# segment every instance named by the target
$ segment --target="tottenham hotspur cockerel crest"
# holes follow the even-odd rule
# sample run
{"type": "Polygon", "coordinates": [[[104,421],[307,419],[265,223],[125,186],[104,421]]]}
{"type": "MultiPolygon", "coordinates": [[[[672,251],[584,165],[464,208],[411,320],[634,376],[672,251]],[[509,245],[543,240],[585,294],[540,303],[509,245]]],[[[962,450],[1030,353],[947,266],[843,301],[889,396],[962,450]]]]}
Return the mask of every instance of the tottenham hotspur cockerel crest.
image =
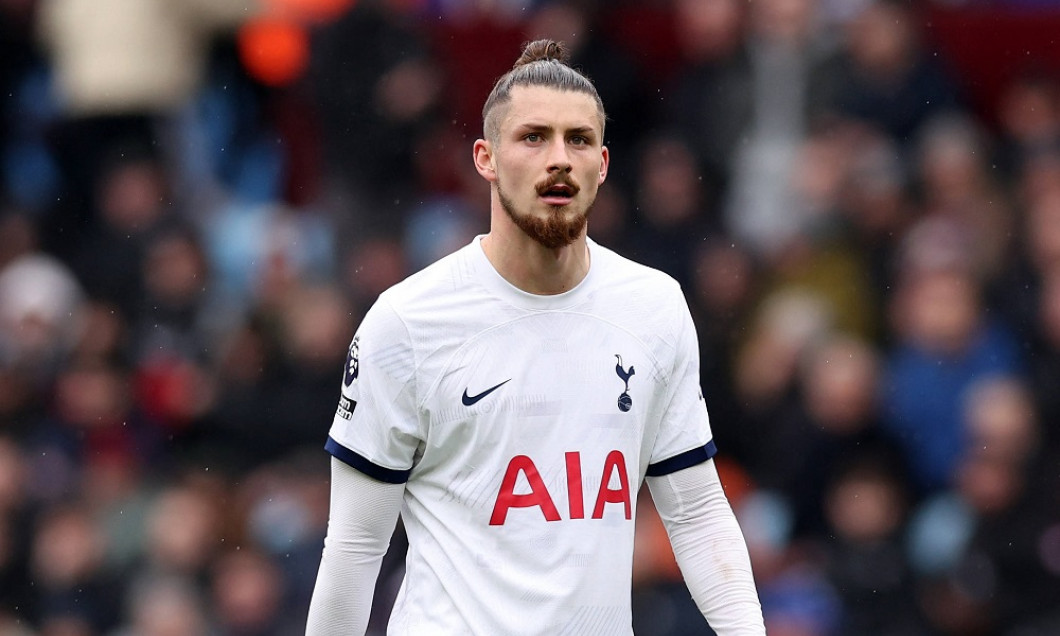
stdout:
{"type": "Polygon", "coordinates": [[[620,394],[617,404],[619,409],[623,412],[628,412],[632,407],[632,399],[629,393],[629,380],[635,373],[635,368],[631,365],[627,370],[623,367],[621,355],[615,354],[617,361],[615,369],[616,373],[624,383],[624,391],[620,394]]]}

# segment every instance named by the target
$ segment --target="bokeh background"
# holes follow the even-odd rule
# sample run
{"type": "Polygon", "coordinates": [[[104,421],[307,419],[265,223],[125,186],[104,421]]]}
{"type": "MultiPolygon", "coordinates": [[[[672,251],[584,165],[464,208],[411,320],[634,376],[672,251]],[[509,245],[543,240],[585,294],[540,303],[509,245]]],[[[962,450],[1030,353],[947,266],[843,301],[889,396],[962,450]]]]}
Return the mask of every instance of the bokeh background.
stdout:
{"type": "MultiPolygon", "coordinates": [[[[380,291],[488,229],[488,190],[469,160],[485,95],[528,38],[547,36],[568,42],[576,65],[596,81],[608,109],[612,171],[591,216],[590,233],[600,243],[671,274],[682,283],[700,332],[703,388],[711,413],[725,486],[746,534],[771,636],[1060,635],[1060,7],[1053,1],[692,0],[0,0],[0,634],[7,636],[283,636],[301,633],[326,528],[329,459],[322,446],[335,409],[346,348],[362,315],[380,291]]],[[[710,634],[689,599],[650,501],[641,496],[634,582],[634,624],[639,636],[710,634]]],[[[400,578],[403,535],[399,527],[380,579],[371,634],[380,634],[400,578]]]]}

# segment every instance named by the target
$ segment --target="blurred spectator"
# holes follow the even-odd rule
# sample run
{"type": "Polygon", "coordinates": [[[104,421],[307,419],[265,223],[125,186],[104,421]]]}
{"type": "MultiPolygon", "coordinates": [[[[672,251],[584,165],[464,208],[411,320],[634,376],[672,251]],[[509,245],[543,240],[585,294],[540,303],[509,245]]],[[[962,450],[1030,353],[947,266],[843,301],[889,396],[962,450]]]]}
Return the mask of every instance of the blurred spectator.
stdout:
{"type": "Polygon", "coordinates": [[[852,470],[851,466],[869,463],[884,471],[895,489],[908,489],[909,475],[902,448],[879,422],[879,395],[880,355],[866,341],[838,333],[829,333],[812,342],[800,358],[797,378],[801,405],[787,416],[776,421],[768,439],[762,441],[762,456],[771,458],[759,472],[759,478],[764,486],[786,495],[793,512],[793,535],[800,537],[826,536],[836,533],[825,521],[828,515],[827,492],[845,471],[852,470]]]}
{"type": "Polygon", "coordinates": [[[355,231],[400,228],[398,214],[413,185],[415,144],[432,128],[437,117],[445,114],[442,93],[446,81],[422,23],[418,23],[383,0],[360,0],[355,8],[324,27],[315,35],[310,79],[321,120],[328,182],[339,191],[343,215],[352,213],[355,231]]]}
{"type": "Polygon", "coordinates": [[[68,268],[52,256],[42,252],[30,252],[15,258],[0,270],[0,364],[21,376],[21,381],[28,381],[31,390],[40,388],[40,384],[52,378],[80,335],[80,320],[84,297],[81,286],[68,268]]]}
{"type": "Polygon", "coordinates": [[[120,148],[95,167],[99,172],[94,194],[99,222],[69,237],[63,249],[90,297],[117,305],[122,314],[133,320],[139,320],[143,290],[142,265],[148,244],[157,232],[177,217],[173,210],[169,180],[161,159],[148,146],[120,148]]]}
{"type": "MultiPolygon", "coordinates": [[[[467,140],[450,126],[440,124],[417,140],[414,161],[419,200],[409,208],[401,236],[401,244],[394,247],[405,252],[401,270],[417,271],[467,243],[488,227],[488,207],[481,202],[488,199],[484,191],[488,187],[466,159],[467,140]]],[[[396,263],[387,266],[387,256],[381,253],[369,254],[362,253],[362,247],[384,247],[389,231],[372,232],[357,244],[349,247],[346,258],[359,264],[359,276],[370,274],[372,267],[365,267],[367,263],[378,264],[383,277],[398,275],[396,263]]],[[[357,296],[359,304],[373,300],[384,287],[376,289],[373,283],[373,291],[366,297],[357,296]]]]}
{"type": "Polygon", "coordinates": [[[1028,207],[1025,213],[1023,233],[1025,239],[1024,254],[1031,268],[1040,276],[1060,267],[1060,187],[1053,183],[1053,187],[1044,188],[1034,193],[1027,201],[1028,207]]]}
{"type": "Polygon", "coordinates": [[[877,634],[883,636],[910,636],[929,633],[916,609],[912,573],[904,558],[903,530],[909,503],[903,479],[886,458],[876,457],[865,447],[855,457],[848,456],[834,463],[840,466],[824,493],[823,502],[828,524],[827,536],[835,537],[826,544],[828,577],[837,591],[844,609],[839,634],[877,634]]]}
{"type": "Polygon", "coordinates": [[[209,264],[198,234],[188,228],[174,226],[160,230],[145,246],[141,266],[144,293],[129,334],[130,355],[137,369],[134,379],[137,398],[149,416],[162,427],[176,447],[200,434],[196,426],[217,400],[217,388],[212,368],[214,348],[239,319],[239,306],[219,294],[208,269],[209,264]]]}
{"type": "Polygon", "coordinates": [[[692,283],[690,269],[694,250],[715,227],[715,223],[698,171],[694,155],[687,143],[676,135],[658,133],[646,137],[638,154],[636,188],[634,192],[633,220],[637,223],[637,241],[629,247],[631,254],[639,261],[667,272],[686,288],[692,283]]]}
{"type": "Polygon", "coordinates": [[[726,454],[746,465],[757,452],[754,447],[758,438],[740,432],[741,404],[734,387],[733,371],[745,327],[750,318],[759,292],[759,272],[752,256],[746,249],[725,240],[722,235],[713,235],[698,247],[691,263],[693,281],[686,293],[699,336],[701,387],[713,421],[727,423],[717,427],[714,432],[719,445],[728,449],[726,454]]]}
{"type": "Polygon", "coordinates": [[[82,493],[81,499],[91,512],[94,520],[106,539],[105,568],[124,575],[136,567],[145,547],[144,527],[147,519],[151,502],[151,481],[145,477],[146,469],[138,459],[120,450],[106,450],[99,453],[82,467],[79,475],[82,493]]]}
{"type": "Polygon", "coordinates": [[[27,448],[33,449],[31,468],[33,472],[31,487],[35,496],[46,501],[61,500],[76,486],[80,486],[84,471],[101,463],[112,462],[151,465],[160,470],[165,459],[160,432],[155,422],[146,416],[141,406],[135,401],[128,369],[104,360],[78,359],[70,362],[59,374],[55,383],[52,409],[38,424],[26,440],[27,448]]]}
{"type": "Polygon", "coordinates": [[[1053,450],[1060,450],[1060,430],[1051,424],[1060,421],[1060,396],[1052,389],[1060,384],[1060,267],[1054,267],[1045,272],[1040,287],[1037,307],[1032,309],[1034,318],[1035,354],[1030,361],[1032,371],[1031,381],[1042,422],[1050,424],[1043,433],[1046,441],[1053,450]]]}
{"type": "Polygon", "coordinates": [[[9,206],[5,205],[0,208],[0,270],[18,257],[39,249],[38,233],[35,221],[30,215],[13,205],[9,206]]]}
{"type": "Polygon", "coordinates": [[[756,478],[768,473],[775,457],[761,446],[775,440],[774,429],[791,412],[799,408],[796,379],[800,359],[811,344],[832,329],[832,318],[826,305],[816,296],[796,290],[787,290],[764,297],[749,321],[748,330],[736,354],[732,371],[734,394],[741,408],[739,423],[733,425],[729,435],[740,440],[738,448],[745,449],[747,468],[756,478]]]}
{"type": "Polygon", "coordinates": [[[198,236],[188,229],[170,228],[153,237],[145,247],[145,252],[140,260],[144,292],[139,302],[141,306],[136,315],[139,319],[133,334],[133,355],[136,360],[150,360],[153,352],[162,350],[189,359],[202,357],[201,343],[212,341],[211,322],[223,319],[223,307],[211,307],[209,272],[205,253],[198,236]]]}
{"type": "Polygon", "coordinates": [[[204,636],[214,632],[206,613],[206,606],[196,587],[187,581],[177,577],[160,576],[139,581],[130,591],[127,611],[128,621],[110,636],[204,636]]]}
{"type": "Polygon", "coordinates": [[[954,489],[924,503],[913,526],[913,565],[927,575],[921,603],[934,625],[945,633],[1047,633],[1057,626],[1058,580],[1060,576],[1043,549],[1060,521],[1056,511],[1056,484],[1055,457],[1038,445],[1039,425],[1030,393],[1021,381],[1010,376],[984,379],[970,389],[963,406],[964,425],[971,442],[962,453],[954,489]]]}
{"type": "Polygon", "coordinates": [[[171,112],[191,99],[200,85],[208,45],[219,29],[233,26],[253,14],[258,5],[252,0],[157,2],[124,2],[120,0],[86,3],[80,0],[40,0],[40,30],[53,61],[66,108],[74,116],[153,114],[171,112]],[[116,30],[110,20],[122,19],[122,28],[116,30]]]}
{"type": "Polygon", "coordinates": [[[747,44],[747,68],[750,96],[748,120],[731,165],[731,185],[725,196],[725,220],[730,233],[767,258],[793,237],[803,233],[807,225],[814,222],[812,208],[792,204],[797,186],[795,171],[813,166],[813,159],[801,162],[798,157],[804,139],[822,108],[815,103],[822,91],[821,84],[830,80],[833,52],[829,41],[814,31],[820,26],[817,0],[766,0],[750,4],[747,44]]]}
{"type": "Polygon", "coordinates": [[[205,582],[214,559],[222,547],[224,524],[218,501],[211,499],[212,491],[191,484],[167,486],[153,498],[143,524],[143,563],[139,564],[136,570],[160,576],[177,576],[199,583],[205,582]]]}
{"type": "MultiPolygon", "coordinates": [[[[210,42],[224,29],[230,29],[258,11],[258,0],[101,0],[39,0],[38,29],[53,70],[62,114],[55,136],[57,152],[68,186],[72,213],[89,198],[101,160],[118,147],[131,143],[153,146],[162,151],[178,149],[160,144],[163,125],[170,123],[179,111],[193,100],[202,84],[210,42]]],[[[74,224],[67,231],[78,229],[74,224]]]]}
{"type": "MultiPolygon", "coordinates": [[[[1053,278],[1056,272],[1060,272],[1060,191],[1054,183],[1044,182],[1039,186],[1028,187],[1020,196],[1019,216],[1014,223],[1013,252],[995,291],[996,304],[1006,322],[1023,338],[1024,346],[1030,349],[1028,360],[1032,368],[1036,384],[1042,388],[1037,392],[1045,421],[1052,421],[1051,414],[1057,413],[1054,392],[1045,389],[1056,361],[1051,311],[1053,278]]],[[[1030,166],[1046,160],[1042,157],[1038,157],[1030,166]]]]}
{"type": "Polygon", "coordinates": [[[957,461],[969,442],[960,424],[960,398],[975,381],[993,373],[1017,373],[1025,366],[1016,341],[1006,327],[985,311],[982,286],[970,262],[973,252],[962,227],[940,219],[931,219],[912,228],[907,238],[899,282],[891,300],[895,345],[887,356],[883,409],[884,425],[900,438],[910,460],[916,486],[924,493],[948,486],[956,475],[957,461]]]}
{"type": "Polygon", "coordinates": [[[245,519],[243,523],[250,537],[278,566],[286,583],[284,604],[304,618],[307,614],[319,564],[321,543],[326,532],[328,517],[329,491],[327,487],[328,470],[316,460],[314,449],[308,449],[261,468],[250,475],[237,492],[245,519]]]}
{"type": "Polygon", "coordinates": [[[329,285],[305,286],[287,290],[273,312],[262,313],[234,334],[225,351],[215,399],[196,425],[199,439],[190,441],[196,455],[221,462],[219,468],[236,474],[286,456],[306,446],[318,447],[319,438],[315,423],[331,421],[338,401],[334,395],[335,369],[341,369],[352,336],[349,305],[336,287],[329,285]]]}
{"type": "MultiPolygon", "coordinates": [[[[356,305],[361,315],[368,310],[372,301],[384,290],[411,273],[409,264],[421,259],[425,255],[409,255],[404,252],[402,241],[385,235],[364,237],[350,247],[346,256],[346,261],[343,273],[344,292],[356,305]]],[[[405,246],[417,245],[412,235],[404,241],[405,246]]]]}
{"type": "Polygon", "coordinates": [[[303,280],[316,282],[326,280],[335,275],[336,252],[338,248],[334,234],[336,227],[331,220],[318,210],[301,210],[279,203],[255,204],[233,201],[213,211],[202,225],[202,237],[211,266],[211,281],[216,286],[210,298],[243,313],[260,305],[272,312],[289,291],[303,280]]]}
{"type": "Polygon", "coordinates": [[[29,546],[31,541],[30,508],[26,490],[28,476],[27,463],[18,444],[7,436],[0,436],[0,631],[7,628],[3,625],[7,618],[13,617],[32,600],[33,595],[25,584],[29,577],[29,546]]]}
{"type": "Polygon", "coordinates": [[[37,42],[35,27],[40,4],[39,0],[3,0],[0,4],[0,109],[0,193],[0,200],[9,200],[27,208],[34,216],[40,215],[54,200],[59,181],[58,169],[46,138],[60,106],[49,86],[50,69],[46,57],[37,42]]]}
{"type": "Polygon", "coordinates": [[[38,626],[42,634],[90,634],[103,633],[117,625],[120,614],[121,585],[104,566],[105,539],[87,511],[76,505],[59,504],[47,510],[39,519],[30,552],[30,576],[37,590],[30,612],[33,624],[38,626]]]}
{"type": "MultiPolygon", "coordinates": [[[[32,65],[37,52],[32,41],[32,25],[39,0],[3,0],[0,4],[0,87],[4,96],[13,94],[12,88],[19,80],[28,66],[32,65]]],[[[0,122],[0,146],[6,140],[9,133],[8,127],[15,123],[4,117],[0,122]]]]}
{"type": "Polygon", "coordinates": [[[919,214],[913,200],[910,171],[907,167],[896,141],[879,130],[852,122],[846,122],[843,127],[849,126],[841,136],[846,138],[845,148],[848,152],[841,154],[845,163],[837,188],[838,223],[850,244],[858,249],[870,280],[869,289],[875,299],[877,308],[882,307],[886,296],[893,287],[894,263],[901,239],[919,214]]]}
{"type": "Polygon", "coordinates": [[[925,45],[916,5],[898,0],[872,0],[847,24],[843,40],[843,54],[828,88],[825,104],[836,113],[870,123],[882,130],[903,146],[913,142],[919,129],[930,116],[960,108],[962,101],[955,80],[925,45]]]}
{"type": "Polygon", "coordinates": [[[966,255],[973,272],[990,291],[1008,260],[1014,228],[1007,194],[1000,189],[994,156],[981,127],[968,117],[951,115],[934,118],[924,123],[919,139],[918,172],[923,211],[926,216],[948,217],[968,235],[966,239],[977,247],[966,255]]]}
{"type": "Polygon", "coordinates": [[[70,356],[75,359],[102,360],[114,363],[128,363],[132,358],[128,319],[126,315],[113,304],[89,299],[84,304],[80,313],[82,324],[79,336],[72,349],[70,356]]]}
{"type": "Polygon", "coordinates": [[[868,338],[878,334],[878,300],[871,284],[870,264],[843,225],[840,208],[842,188],[860,140],[858,131],[838,126],[820,130],[808,136],[797,150],[796,163],[790,170],[792,180],[788,208],[801,219],[797,228],[768,254],[762,254],[768,274],[764,278],[765,293],[787,290],[795,290],[815,297],[826,306],[835,327],[846,332],[868,338]]]}
{"type": "Polygon", "coordinates": [[[703,170],[703,185],[714,200],[728,187],[730,168],[753,115],[752,85],[745,46],[746,5],[738,0],[676,0],[672,17],[675,30],[675,43],[681,55],[681,65],[671,84],[666,87],[665,97],[658,102],[654,119],[672,127],[691,145],[703,170]]]}
{"type": "Polygon", "coordinates": [[[839,596],[827,576],[823,558],[811,544],[793,540],[791,534],[793,520],[789,508],[782,499],[764,489],[748,496],[736,509],[737,517],[744,531],[755,573],[768,633],[772,636],[828,636],[838,633],[843,609],[839,596]]]}
{"type": "Polygon", "coordinates": [[[1037,154],[1057,149],[1060,144],[1060,84],[1056,78],[1045,72],[1023,74],[1014,78],[1004,88],[999,99],[998,113],[1000,129],[1001,161],[1008,178],[1016,177],[1030,158],[1037,154]]]}
{"type": "Polygon", "coordinates": [[[282,602],[284,582],[275,564],[263,554],[251,548],[242,548],[225,552],[215,564],[212,577],[211,594],[219,615],[218,636],[284,636],[304,630],[305,616],[289,614],[282,602]]]}

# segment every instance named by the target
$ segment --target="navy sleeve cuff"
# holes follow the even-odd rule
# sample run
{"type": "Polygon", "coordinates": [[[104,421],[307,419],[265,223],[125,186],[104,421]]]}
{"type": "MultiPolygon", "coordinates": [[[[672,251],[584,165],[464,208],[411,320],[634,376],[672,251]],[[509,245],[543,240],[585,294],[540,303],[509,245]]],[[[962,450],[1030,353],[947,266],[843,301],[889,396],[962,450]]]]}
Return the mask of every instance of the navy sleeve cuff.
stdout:
{"type": "Polygon", "coordinates": [[[392,469],[380,466],[372,462],[361,455],[345,447],[329,436],[324,448],[333,456],[368,476],[386,483],[399,484],[407,482],[412,469],[400,470],[392,469]]]}
{"type": "Polygon", "coordinates": [[[717,452],[716,443],[712,440],[704,446],[686,451],[664,460],[649,465],[646,472],[646,476],[653,477],[663,476],[693,466],[711,459],[717,452]]]}

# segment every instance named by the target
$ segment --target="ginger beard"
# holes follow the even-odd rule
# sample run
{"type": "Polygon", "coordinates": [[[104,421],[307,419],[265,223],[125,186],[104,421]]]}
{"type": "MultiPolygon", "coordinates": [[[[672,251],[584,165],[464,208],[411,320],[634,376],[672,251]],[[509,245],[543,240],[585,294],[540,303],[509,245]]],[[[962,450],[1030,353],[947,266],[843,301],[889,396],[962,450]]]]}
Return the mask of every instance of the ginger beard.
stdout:
{"type": "Polygon", "coordinates": [[[550,188],[559,184],[567,185],[572,191],[571,202],[566,205],[547,205],[548,215],[543,218],[528,212],[524,213],[517,210],[513,201],[505,193],[499,179],[496,184],[499,201],[510,219],[528,236],[546,248],[557,249],[569,245],[579,238],[586,227],[588,216],[595,198],[595,193],[590,193],[583,213],[570,209],[580,189],[567,175],[556,178],[551,178],[537,185],[536,189],[539,194],[543,194],[550,188]]]}

